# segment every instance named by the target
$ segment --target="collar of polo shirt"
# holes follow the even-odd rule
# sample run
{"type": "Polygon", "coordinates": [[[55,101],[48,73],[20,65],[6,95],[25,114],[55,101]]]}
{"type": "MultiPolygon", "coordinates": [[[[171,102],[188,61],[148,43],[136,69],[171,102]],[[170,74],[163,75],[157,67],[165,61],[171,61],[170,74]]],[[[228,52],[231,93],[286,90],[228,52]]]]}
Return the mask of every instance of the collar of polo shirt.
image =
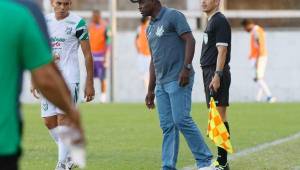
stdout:
{"type": "Polygon", "coordinates": [[[156,21],[160,19],[161,19],[161,18],[166,10],[166,7],[162,7],[160,10],[159,14],[151,21],[156,21]]]}
{"type": "Polygon", "coordinates": [[[219,10],[215,11],[208,19],[208,21],[216,14],[220,12],[219,10]]]}

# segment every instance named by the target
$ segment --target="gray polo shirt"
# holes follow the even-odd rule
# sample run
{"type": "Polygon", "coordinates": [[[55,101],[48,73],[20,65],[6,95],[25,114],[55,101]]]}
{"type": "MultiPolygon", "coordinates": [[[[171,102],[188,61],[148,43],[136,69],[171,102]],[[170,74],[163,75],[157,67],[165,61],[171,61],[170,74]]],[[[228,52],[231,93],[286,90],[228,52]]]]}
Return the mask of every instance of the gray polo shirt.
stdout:
{"type": "MultiPolygon", "coordinates": [[[[179,79],[179,75],[182,69],[184,64],[185,52],[185,43],[180,37],[183,33],[191,32],[190,26],[189,26],[185,17],[182,13],[177,10],[169,8],[162,7],[157,17],[151,20],[150,24],[147,30],[147,35],[153,59],[155,70],[156,80],[156,84],[162,84],[167,83],[172,81],[176,81],[179,79]]],[[[191,71],[191,77],[194,73],[194,71],[191,71]]]]}

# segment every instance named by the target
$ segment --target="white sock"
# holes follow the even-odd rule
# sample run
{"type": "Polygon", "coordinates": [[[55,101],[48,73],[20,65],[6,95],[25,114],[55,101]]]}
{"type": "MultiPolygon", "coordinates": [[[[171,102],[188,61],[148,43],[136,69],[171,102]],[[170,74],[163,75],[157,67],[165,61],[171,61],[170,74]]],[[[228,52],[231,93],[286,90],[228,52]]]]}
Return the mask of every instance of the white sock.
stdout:
{"type": "Polygon", "coordinates": [[[272,95],[267,84],[266,83],[263,79],[259,80],[258,81],[259,86],[263,89],[264,93],[268,96],[266,97],[271,97],[272,95]]]}
{"type": "Polygon", "coordinates": [[[58,161],[64,163],[66,162],[69,152],[69,151],[68,147],[64,144],[60,138],[59,137],[58,144],[58,161]]]}
{"type": "Polygon", "coordinates": [[[58,137],[59,139],[58,134],[57,130],[58,132],[58,127],[54,127],[56,128],[49,129],[50,136],[52,137],[56,144],[58,144],[58,137]]]}
{"type": "Polygon", "coordinates": [[[259,88],[256,98],[256,99],[257,102],[261,101],[261,100],[263,96],[263,89],[261,88],[259,88]]]}
{"type": "Polygon", "coordinates": [[[100,97],[101,102],[105,103],[106,101],[106,93],[102,93],[101,95],[101,99],[100,97]]]}

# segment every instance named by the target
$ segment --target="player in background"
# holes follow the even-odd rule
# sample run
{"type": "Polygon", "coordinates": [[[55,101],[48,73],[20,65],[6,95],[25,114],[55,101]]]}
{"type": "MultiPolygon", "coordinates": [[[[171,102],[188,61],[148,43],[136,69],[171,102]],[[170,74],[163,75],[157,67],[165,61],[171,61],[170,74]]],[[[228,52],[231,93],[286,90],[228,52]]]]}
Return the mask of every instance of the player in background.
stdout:
{"type": "MultiPolygon", "coordinates": [[[[22,129],[23,115],[21,112],[21,106],[19,98],[22,87],[22,73],[25,69],[30,70],[32,78],[37,87],[44,96],[51,101],[66,113],[66,117],[71,125],[76,128],[78,132],[82,132],[80,121],[80,115],[71,100],[71,96],[66,84],[57,67],[53,62],[47,30],[43,14],[36,5],[32,1],[28,0],[16,1],[18,0],[12,0],[8,1],[0,1],[0,19],[1,23],[11,23],[9,24],[0,24],[0,31],[5,32],[0,39],[0,75],[1,79],[0,88],[0,93],[6,97],[0,99],[0,170],[19,170],[18,163],[21,152],[22,129]]],[[[82,133],[79,140],[84,141],[82,133]]],[[[75,144],[78,144],[78,139],[75,144]]]]}
{"type": "Polygon", "coordinates": [[[151,59],[151,55],[148,42],[146,31],[149,24],[149,17],[142,17],[141,20],[140,24],[137,29],[137,33],[135,43],[136,49],[138,53],[138,60],[137,64],[138,64],[139,73],[144,82],[144,84],[145,92],[148,88],[149,80],[149,67],[151,59]]]}
{"type": "Polygon", "coordinates": [[[89,29],[89,33],[91,48],[92,53],[94,61],[94,76],[95,78],[99,78],[101,86],[101,94],[100,101],[103,103],[107,102],[107,97],[106,92],[107,92],[106,71],[107,67],[108,69],[109,64],[109,60],[111,48],[110,45],[110,36],[111,32],[106,21],[102,19],[100,10],[94,10],[92,14],[92,18],[88,28],[89,29]]]}
{"type": "Polygon", "coordinates": [[[264,29],[260,26],[255,24],[252,20],[248,19],[244,19],[241,23],[245,30],[246,31],[250,33],[250,52],[249,59],[254,63],[255,73],[254,81],[258,84],[259,88],[256,98],[257,101],[261,101],[262,98],[264,94],[265,94],[267,98],[267,102],[271,103],[276,102],[276,98],[272,96],[272,94],[264,78],[265,74],[266,66],[267,66],[268,54],[267,50],[265,33],[264,29]]]}
{"type": "MultiPolygon", "coordinates": [[[[70,0],[51,0],[51,2],[54,12],[46,16],[46,21],[50,36],[50,40],[52,47],[52,51],[55,61],[67,84],[73,99],[73,103],[77,103],[78,99],[79,91],[80,74],[78,56],[78,50],[80,45],[85,58],[85,63],[87,75],[85,85],[84,95],[87,102],[92,101],[94,97],[93,76],[93,60],[90,49],[88,32],[86,24],[84,20],[78,16],[70,12],[72,1],[70,0]]],[[[41,114],[44,119],[44,122],[54,140],[58,146],[58,162],[55,170],[63,170],[67,168],[71,169],[73,165],[71,160],[68,157],[69,152],[68,148],[58,136],[57,131],[59,128],[67,123],[66,121],[64,112],[43,97],[41,97],[41,114]]],[[[32,91],[34,96],[38,97],[36,87],[33,84],[32,91]]]]}

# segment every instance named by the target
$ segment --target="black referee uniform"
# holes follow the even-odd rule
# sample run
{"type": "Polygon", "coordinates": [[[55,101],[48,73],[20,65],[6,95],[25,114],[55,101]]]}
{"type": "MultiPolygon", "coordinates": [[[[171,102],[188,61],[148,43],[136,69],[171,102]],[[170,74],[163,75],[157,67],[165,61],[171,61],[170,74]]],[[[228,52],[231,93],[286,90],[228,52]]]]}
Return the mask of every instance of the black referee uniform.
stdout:
{"type": "MultiPolygon", "coordinates": [[[[220,12],[216,12],[213,16],[210,17],[206,28],[204,33],[203,40],[201,57],[200,62],[203,72],[203,79],[205,91],[206,99],[207,106],[209,107],[210,97],[211,96],[209,86],[212,80],[216,73],[217,60],[218,56],[218,51],[217,46],[227,46],[227,51],[226,58],[222,74],[220,77],[220,87],[217,92],[215,92],[212,94],[216,102],[217,106],[225,107],[229,106],[229,90],[231,82],[231,76],[229,62],[230,62],[231,44],[231,28],[229,23],[224,15],[220,12]]],[[[218,164],[222,166],[224,170],[229,170],[229,166],[227,160],[227,151],[220,147],[218,147],[218,156],[217,160],[218,164]]],[[[228,122],[224,122],[225,125],[229,133],[229,126],[228,122]]]]}
{"type": "Polygon", "coordinates": [[[223,74],[221,78],[220,87],[217,92],[213,93],[214,98],[217,103],[217,106],[229,106],[229,89],[231,81],[230,67],[229,67],[231,48],[231,28],[227,20],[223,14],[218,12],[212,16],[209,20],[206,28],[204,33],[203,40],[201,57],[200,62],[203,72],[203,79],[205,91],[206,99],[207,106],[209,107],[210,97],[210,91],[209,86],[215,74],[217,62],[218,53],[217,46],[220,45],[227,46],[227,54],[225,64],[223,71],[223,74]]]}

